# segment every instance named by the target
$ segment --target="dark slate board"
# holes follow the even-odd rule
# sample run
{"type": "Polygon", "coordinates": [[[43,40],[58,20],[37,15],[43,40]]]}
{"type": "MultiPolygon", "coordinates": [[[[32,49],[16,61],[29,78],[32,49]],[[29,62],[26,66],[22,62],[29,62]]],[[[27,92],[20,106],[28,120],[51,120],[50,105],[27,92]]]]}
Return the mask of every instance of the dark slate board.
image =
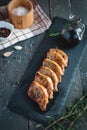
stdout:
{"type": "Polygon", "coordinates": [[[83,39],[78,45],[73,48],[65,48],[62,45],[63,42],[60,36],[54,37],[50,37],[49,34],[56,32],[61,32],[62,29],[68,22],[69,21],[56,17],[53,21],[52,25],[48,31],[45,38],[44,39],[41,43],[29,65],[21,81],[21,84],[19,88],[17,88],[12,97],[10,101],[8,106],[10,110],[19,114],[25,117],[30,120],[30,119],[33,120],[45,123],[49,120],[48,119],[46,116],[58,116],[58,118],[61,114],[68,96],[74,78],[76,73],[76,71],[78,68],[84,53],[84,50],[87,45],[86,45],[87,40],[86,38],[87,34],[87,30],[86,29],[84,37],[83,39]],[[48,104],[46,112],[41,112],[37,104],[29,99],[27,96],[27,91],[29,86],[32,81],[37,70],[38,70],[42,63],[43,59],[44,59],[49,48],[53,48],[57,47],[63,49],[67,54],[69,58],[69,64],[65,71],[65,73],[62,79],[62,80],[61,84],[58,85],[59,89],[59,94],[57,93],[54,94],[54,99],[50,100],[49,104],[48,104]]]}

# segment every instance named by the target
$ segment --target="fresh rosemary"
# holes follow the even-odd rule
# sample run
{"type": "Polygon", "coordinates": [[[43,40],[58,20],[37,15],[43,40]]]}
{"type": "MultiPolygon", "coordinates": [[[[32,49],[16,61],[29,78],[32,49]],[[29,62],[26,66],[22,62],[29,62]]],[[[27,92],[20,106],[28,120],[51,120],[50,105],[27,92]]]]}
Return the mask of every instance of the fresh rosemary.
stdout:
{"type": "Polygon", "coordinates": [[[52,116],[47,116],[48,120],[49,118],[49,122],[47,126],[48,127],[44,127],[44,129],[42,126],[42,130],[73,130],[73,127],[75,127],[76,123],[77,120],[83,115],[87,114],[87,92],[86,92],[75,102],[77,103],[67,106],[66,107],[66,112],[63,114],[64,115],[59,118],[51,117],[52,116]]]}
{"type": "Polygon", "coordinates": [[[55,37],[61,34],[62,33],[52,33],[48,35],[51,37],[55,37]]]}

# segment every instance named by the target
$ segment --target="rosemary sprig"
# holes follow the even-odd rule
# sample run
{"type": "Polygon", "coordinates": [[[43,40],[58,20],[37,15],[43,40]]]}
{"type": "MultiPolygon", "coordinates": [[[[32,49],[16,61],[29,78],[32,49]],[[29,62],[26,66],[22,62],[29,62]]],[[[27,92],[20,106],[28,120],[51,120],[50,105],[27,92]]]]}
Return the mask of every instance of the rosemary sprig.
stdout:
{"type": "Polygon", "coordinates": [[[52,33],[48,35],[52,37],[54,36],[55,37],[61,34],[62,33],[52,33]]]}
{"type": "Polygon", "coordinates": [[[61,121],[65,120],[71,116],[77,113],[78,113],[78,111],[76,112],[72,112],[74,113],[67,114],[56,120],[47,126],[44,130],[47,130],[57,123],[61,121]]]}
{"type": "Polygon", "coordinates": [[[77,116],[70,124],[69,128],[66,130],[70,130],[71,128],[75,123],[78,119],[79,118],[82,116],[83,112],[87,110],[87,106],[85,106],[83,110],[82,109],[82,113],[81,111],[77,116]]]}
{"type": "Polygon", "coordinates": [[[70,110],[68,107],[68,109],[64,115],[60,118],[59,119],[55,119],[52,123],[48,124],[46,128],[42,130],[49,130],[50,127],[52,129],[50,130],[55,130],[53,129],[57,130],[62,129],[60,130],[65,130],[67,125],[67,130],[72,130],[72,128],[77,120],[86,112],[87,112],[87,91],[83,96],[82,95],[74,105],[70,106],[70,110]]]}
{"type": "Polygon", "coordinates": [[[81,97],[80,98],[74,105],[71,110],[71,112],[75,109],[80,102],[84,100],[84,99],[87,95],[87,93],[85,94],[81,97]]]}

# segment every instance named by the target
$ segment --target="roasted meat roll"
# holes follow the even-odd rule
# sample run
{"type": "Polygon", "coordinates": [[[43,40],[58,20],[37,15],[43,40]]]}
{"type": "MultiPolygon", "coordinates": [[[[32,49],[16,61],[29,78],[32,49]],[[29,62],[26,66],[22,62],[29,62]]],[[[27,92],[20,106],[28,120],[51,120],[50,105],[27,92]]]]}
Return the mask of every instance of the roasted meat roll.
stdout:
{"type": "Polygon", "coordinates": [[[67,68],[68,62],[68,58],[67,54],[63,51],[57,48],[55,49],[53,48],[48,51],[54,52],[52,51],[59,53],[63,58],[65,60],[66,66],[67,68]]]}
{"type": "Polygon", "coordinates": [[[46,58],[47,58],[54,61],[60,65],[61,69],[63,72],[63,74],[65,69],[66,63],[63,57],[58,53],[51,50],[52,51],[47,52],[47,54],[46,58]]]}
{"type": "Polygon", "coordinates": [[[38,71],[37,72],[35,75],[35,76],[34,80],[45,87],[47,90],[48,94],[48,98],[52,99],[53,97],[53,83],[50,77],[47,76],[43,74],[38,71]]]}
{"type": "Polygon", "coordinates": [[[61,82],[61,75],[63,75],[63,73],[59,65],[54,61],[46,58],[45,60],[44,58],[43,65],[44,66],[49,67],[51,69],[55,72],[58,78],[59,82],[61,82]]]}
{"type": "Polygon", "coordinates": [[[58,91],[57,84],[58,86],[58,80],[57,75],[53,72],[55,71],[53,71],[49,68],[45,66],[41,66],[39,70],[39,72],[45,75],[50,77],[52,79],[53,85],[53,91],[58,91]]]}
{"type": "Polygon", "coordinates": [[[30,86],[27,93],[28,93],[28,96],[37,103],[38,103],[41,110],[44,111],[46,110],[46,107],[48,103],[48,96],[47,89],[43,86],[37,82],[35,81],[33,81],[30,86]]]}

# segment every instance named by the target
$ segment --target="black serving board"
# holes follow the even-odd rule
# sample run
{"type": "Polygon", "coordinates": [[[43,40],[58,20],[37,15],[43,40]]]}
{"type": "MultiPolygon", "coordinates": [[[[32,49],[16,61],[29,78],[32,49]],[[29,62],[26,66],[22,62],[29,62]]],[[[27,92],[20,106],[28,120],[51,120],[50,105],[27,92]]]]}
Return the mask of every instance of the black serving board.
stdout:
{"type": "Polygon", "coordinates": [[[63,109],[72,85],[72,83],[76,73],[76,71],[78,68],[84,53],[84,50],[87,45],[86,46],[87,40],[86,38],[87,34],[87,29],[85,32],[83,40],[76,46],[72,48],[67,48],[62,45],[63,41],[60,35],[58,36],[51,37],[50,34],[55,33],[60,33],[62,29],[69,21],[65,20],[61,18],[56,17],[53,21],[51,26],[50,28],[47,32],[46,36],[43,41],[42,41],[28,67],[21,81],[21,84],[19,88],[17,88],[12,97],[10,101],[8,106],[10,110],[19,114],[25,117],[30,120],[34,120],[36,121],[45,123],[49,121],[48,120],[47,116],[55,116],[59,117],[61,114],[63,109]],[[59,91],[59,93],[54,93],[54,97],[53,99],[49,101],[49,103],[45,112],[41,112],[38,105],[33,101],[27,97],[27,91],[30,84],[34,78],[34,75],[41,65],[43,60],[46,56],[47,51],[51,48],[55,48],[57,47],[63,50],[67,54],[69,58],[69,62],[68,66],[65,70],[65,73],[63,77],[62,76],[62,80],[61,84],[58,85],[59,91]]]}

